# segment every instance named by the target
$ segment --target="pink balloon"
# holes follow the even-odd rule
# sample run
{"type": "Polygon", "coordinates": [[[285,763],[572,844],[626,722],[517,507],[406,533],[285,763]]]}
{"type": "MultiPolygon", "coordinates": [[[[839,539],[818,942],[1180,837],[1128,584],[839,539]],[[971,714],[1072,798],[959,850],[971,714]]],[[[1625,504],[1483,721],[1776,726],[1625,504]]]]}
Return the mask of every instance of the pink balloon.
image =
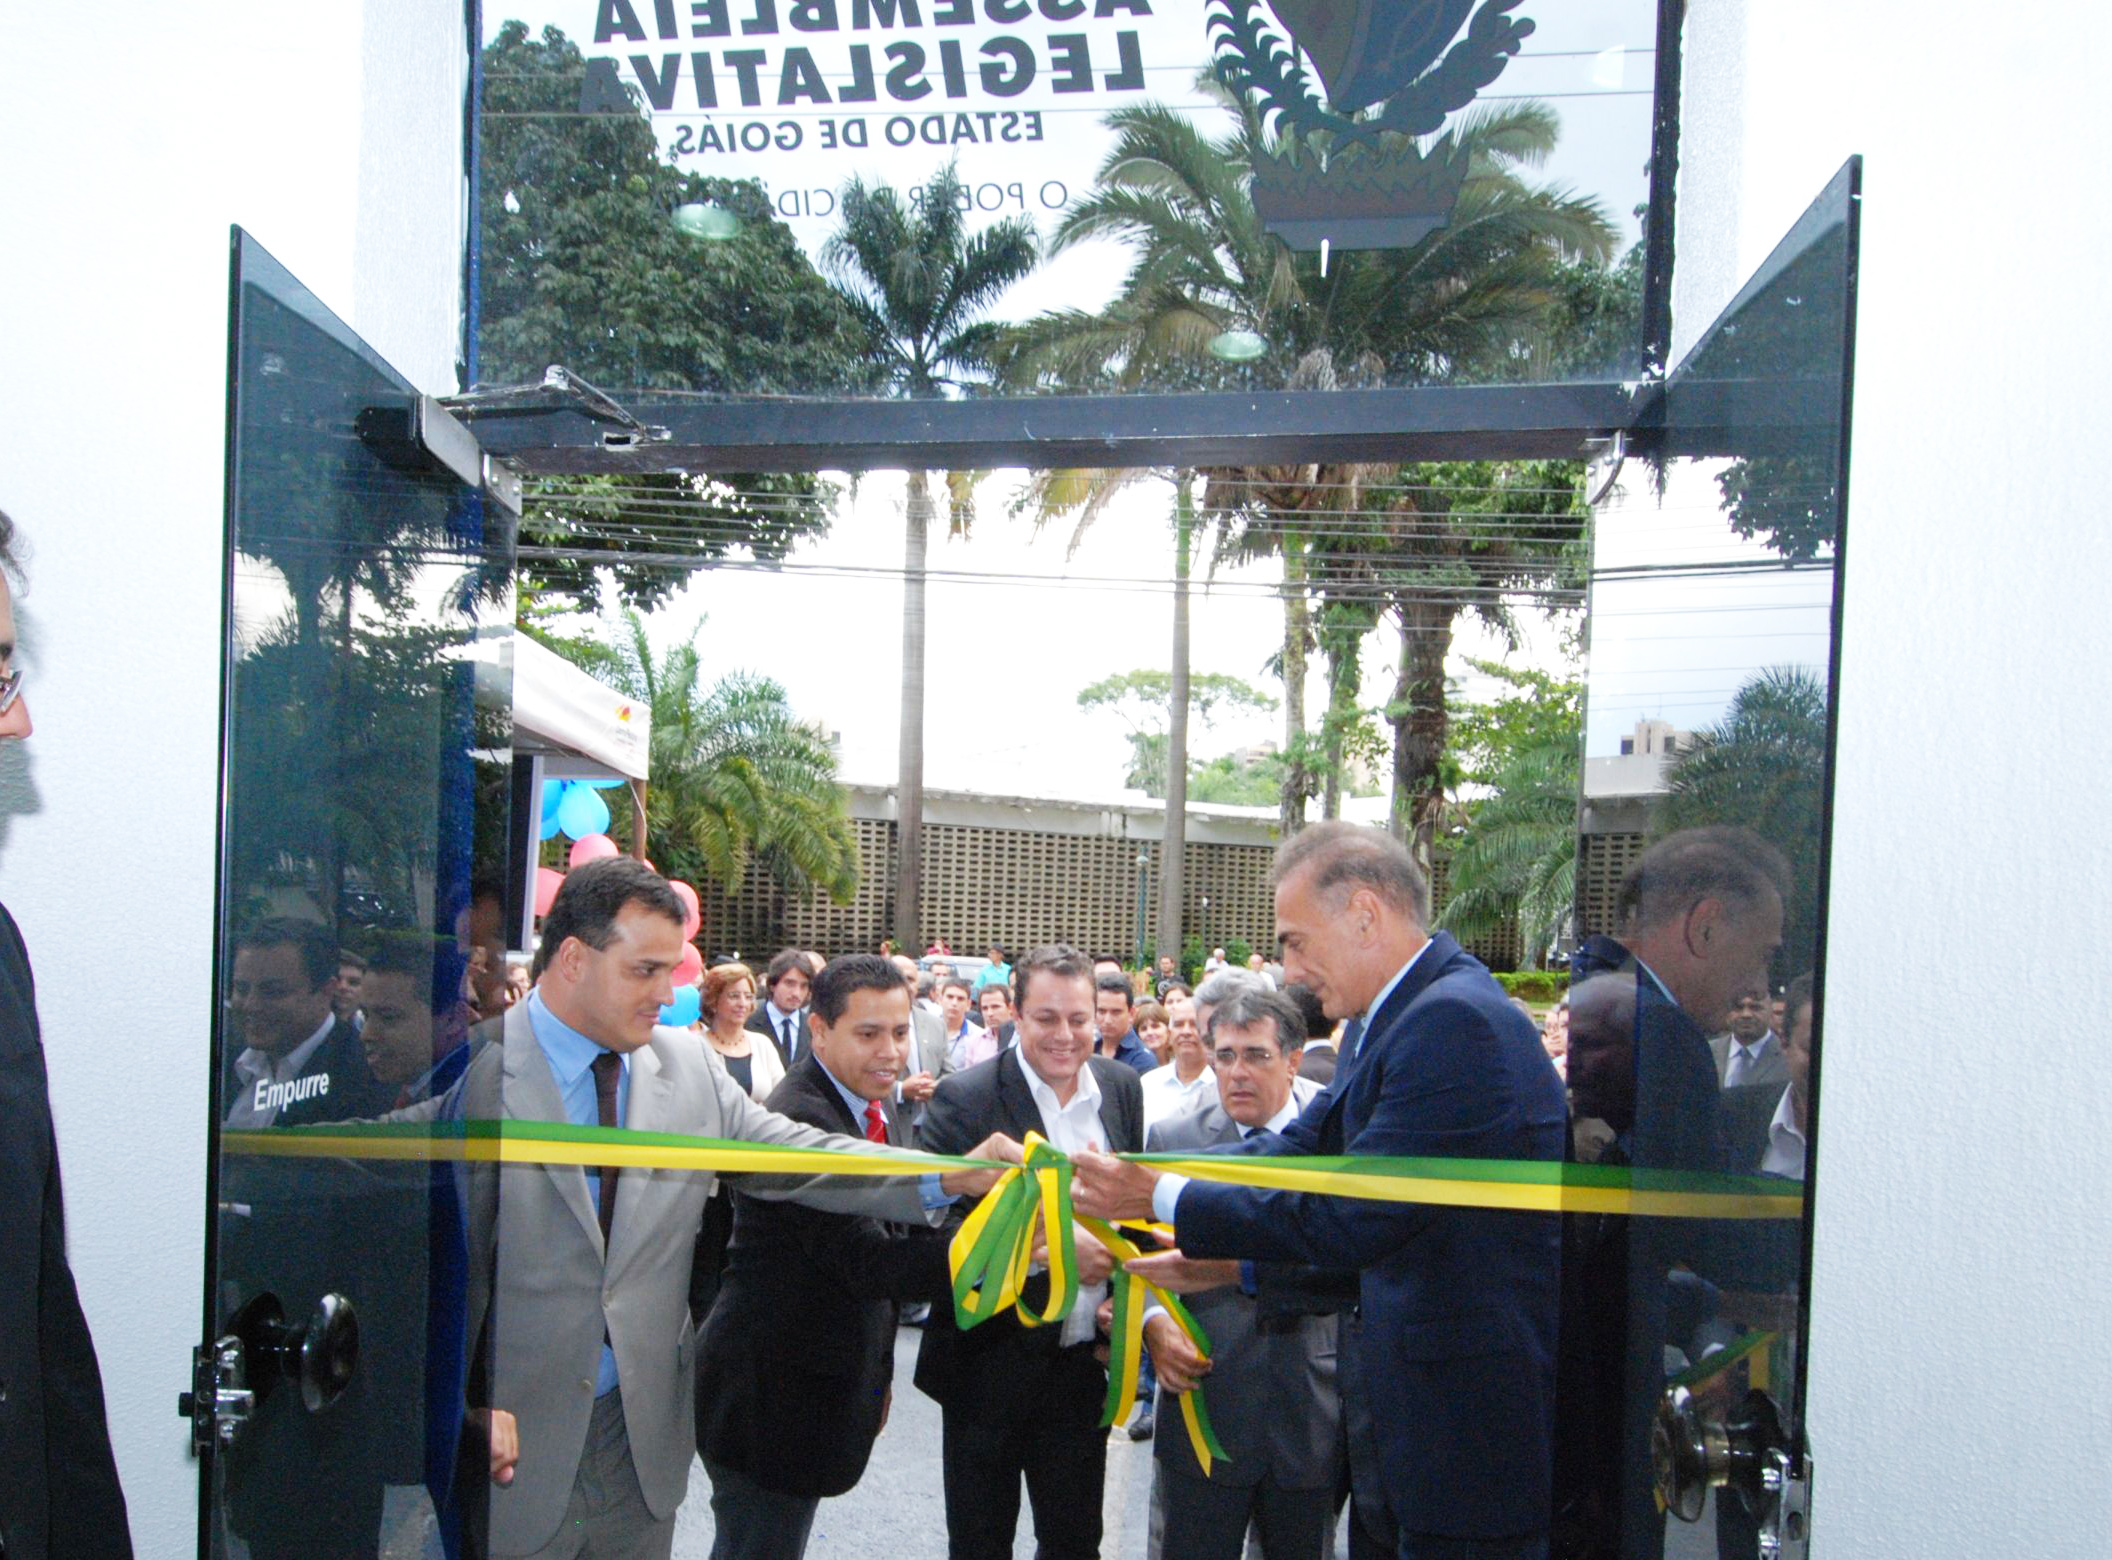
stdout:
{"type": "Polygon", "coordinates": [[[595,834],[581,837],[571,847],[568,864],[575,869],[589,861],[620,855],[619,849],[613,840],[604,834],[595,834]]]}
{"type": "Polygon", "coordinates": [[[684,881],[670,881],[670,887],[683,905],[685,911],[684,934],[685,940],[695,939],[701,929],[701,914],[699,898],[695,889],[684,881]]]}
{"type": "Polygon", "coordinates": [[[703,958],[694,945],[688,945],[673,973],[672,979],[675,987],[694,985],[704,974],[703,958]]]}
{"type": "Polygon", "coordinates": [[[537,917],[547,916],[564,881],[564,875],[550,868],[537,868],[534,902],[534,912],[537,917]]]}

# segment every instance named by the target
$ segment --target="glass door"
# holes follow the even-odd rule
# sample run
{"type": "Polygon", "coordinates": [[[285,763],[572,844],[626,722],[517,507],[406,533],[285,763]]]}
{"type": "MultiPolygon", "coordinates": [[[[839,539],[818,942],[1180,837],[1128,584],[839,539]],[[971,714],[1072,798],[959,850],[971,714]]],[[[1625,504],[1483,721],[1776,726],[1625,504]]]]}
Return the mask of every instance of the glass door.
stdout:
{"type": "Polygon", "coordinates": [[[285,1129],[371,1117],[442,1094],[472,1050],[491,952],[476,928],[498,927],[509,792],[512,517],[488,490],[477,444],[382,360],[244,232],[233,233],[217,980],[211,1046],[213,1122],[203,1339],[188,1408],[201,1461],[201,1555],[337,1557],[458,1552],[476,1514],[454,1495],[457,1460],[474,1452],[462,1408],[474,1341],[464,1335],[465,1248],[457,1174],[410,1142],[401,1160],[306,1158],[285,1129]]]}
{"type": "Polygon", "coordinates": [[[1726,1560],[1800,1550],[1809,1467],[1803,1420],[1814,1137],[1823,1010],[1824,936],[1855,294],[1859,164],[1847,164],[1680,364],[1629,434],[1595,466],[1582,807],[1576,867],[1579,945],[1569,995],[1567,1069],[1576,1157],[1681,1188],[1697,1175],[1743,1177],[1762,1217],[1571,1218],[1568,1222],[1556,1553],[1577,1556],[1721,1555],[1726,1560]]]}

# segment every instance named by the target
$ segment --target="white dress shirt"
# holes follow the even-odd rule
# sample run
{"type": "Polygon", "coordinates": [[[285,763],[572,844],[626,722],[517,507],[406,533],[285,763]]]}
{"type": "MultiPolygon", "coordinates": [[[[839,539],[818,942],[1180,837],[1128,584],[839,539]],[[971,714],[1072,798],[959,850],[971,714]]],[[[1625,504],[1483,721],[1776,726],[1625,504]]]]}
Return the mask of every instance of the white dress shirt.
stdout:
{"type": "Polygon", "coordinates": [[[1768,1146],[1760,1166],[1761,1174],[1781,1176],[1801,1181],[1805,1178],[1807,1143],[1804,1133],[1797,1127],[1791,1089],[1786,1086],[1770,1124],[1768,1146]]]}
{"type": "MultiPolygon", "coordinates": [[[[1052,1146],[1069,1156],[1097,1146],[1105,1149],[1107,1135],[1100,1117],[1101,1092],[1090,1065],[1081,1066],[1070,1102],[1060,1103],[1053,1088],[1037,1074],[1023,1049],[1018,1056],[1021,1068],[1042,1119],[1045,1135],[1052,1146]]],[[[1080,1284],[1075,1305],[1063,1323],[1059,1343],[1066,1347],[1089,1341],[1097,1334],[1097,1309],[1107,1293],[1106,1282],[1093,1285],[1080,1284]]]]}
{"type": "Polygon", "coordinates": [[[764,1009],[766,1019],[788,1065],[800,1059],[796,1047],[800,1016],[804,1009],[795,1009],[787,1015],[772,1002],[766,1002],[764,1009]]]}
{"type": "Polygon", "coordinates": [[[1196,1078],[1184,1083],[1179,1079],[1176,1064],[1159,1066],[1142,1075],[1143,1117],[1146,1136],[1155,1125],[1198,1109],[1219,1097],[1214,1068],[1206,1061],[1196,1078]]]}
{"type": "Polygon", "coordinates": [[[280,1108],[276,1103],[261,1109],[257,1108],[257,1084],[280,1085],[296,1079],[330,1032],[335,1020],[331,1014],[314,1033],[293,1050],[277,1058],[255,1047],[247,1048],[238,1055],[234,1067],[238,1092],[223,1126],[233,1130],[259,1130],[273,1125],[280,1108]]]}

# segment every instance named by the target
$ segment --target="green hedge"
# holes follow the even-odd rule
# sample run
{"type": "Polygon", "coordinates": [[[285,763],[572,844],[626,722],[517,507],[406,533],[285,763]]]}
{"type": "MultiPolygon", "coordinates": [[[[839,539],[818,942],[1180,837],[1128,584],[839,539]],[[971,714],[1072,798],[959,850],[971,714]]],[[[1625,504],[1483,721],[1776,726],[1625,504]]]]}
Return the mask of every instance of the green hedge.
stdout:
{"type": "Polygon", "coordinates": [[[1565,995],[1569,982],[1567,973],[1558,971],[1526,971],[1522,972],[1495,972],[1494,977],[1507,994],[1530,1002],[1552,1004],[1565,995]]]}

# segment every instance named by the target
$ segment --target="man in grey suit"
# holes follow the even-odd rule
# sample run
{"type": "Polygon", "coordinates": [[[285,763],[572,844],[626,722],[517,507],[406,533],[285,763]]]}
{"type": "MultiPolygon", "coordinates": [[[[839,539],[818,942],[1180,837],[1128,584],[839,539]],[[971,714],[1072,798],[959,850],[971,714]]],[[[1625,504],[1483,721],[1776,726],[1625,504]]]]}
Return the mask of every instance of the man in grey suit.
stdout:
{"type": "MultiPolygon", "coordinates": [[[[1338,1309],[1354,1300],[1356,1277],[1278,1263],[1216,1262],[1222,1285],[1191,1296],[1190,1308],[1214,1347],[1211,1360],[1203,1360],[1163,1309],[1147,1312],[1146,1337],[1159,1374],[1154,1497],[1163,1526],[1161,1560],[1238,1560],[1251,1522],[1266,1560],[1318,1560],[1332,1519],[1341,1472],[1341,1402],[1336,1383],[1338,1309]],[[1195,1387],[1207,1373],[1206,1406],[1227,1456],[1205,1475],[1181,1426],[1175,1394],[1195,1387]]],[[[1274,991],[1240,990],[1216,1006],[1208,1040],[1219,1087],[1217,1099],[1150,1130],[1146,1147],[1153,1152],[1205,1151],[1289,1123],[1301,1108],[1293,1090],[1305,1034],[1303,1018],[1287,999],[1274,991]]]]}
{"type": "MultiPolygon", "coordinates": [[[[476,1406],[493,1425],[494,1458],[517,1431],[518,1462],[489,1495],[489,1553],[554,1560],[665,1560],[695,1449],[693,1331],[688,1305],[692,1253],[713,1173],[531,1163],[481,1168],[469,1178],[470,1275],[468,1337],[484,1340],[488,1396],[476,1406]]],[[[624,857],[587,863],[568,875],[545,922],[531,997],[507,1012],[502,1041],[472,1062],[459,1089],[461,1114],[477,1118],[609,1126],[872,1154],[898,1151],[791,1121],[754,1104],[689,1032],[657,1026],[683,946],[683,906],[657,872],[624,857]]],[[[954,1196],[987,1190],[996,1173],[876,1180],[807,1175],[746,1178],[743,1192],[902,1222],[922,1222],[954,1196]]]]}
{"type": "Polygon", "coordinates": [[[1727,1032],[1712,1037],[1709,1042],[1721,1087],[1725,1090],[1766,1085],[1778,1091],[1789,1082],[1790,1072],[1782,1038],[1771,1031],[1772,1006],[1765,988],[1757,984],[1740,995],[1727,1013],[1727,1032]]]}
{"type": "Polygon", "coordinates": [[[917,962],[902,955],[894,955],[891,959],[912,995],[912,1052],[909,1075],[900,1084],[901,1098],[912,1109],[912,1125],[921,1129],[929,1102],[940,1078],[953,1071],[949,1056],[949,1042],[943,1016],[915,1000],[920,978],[917,962]]]}

